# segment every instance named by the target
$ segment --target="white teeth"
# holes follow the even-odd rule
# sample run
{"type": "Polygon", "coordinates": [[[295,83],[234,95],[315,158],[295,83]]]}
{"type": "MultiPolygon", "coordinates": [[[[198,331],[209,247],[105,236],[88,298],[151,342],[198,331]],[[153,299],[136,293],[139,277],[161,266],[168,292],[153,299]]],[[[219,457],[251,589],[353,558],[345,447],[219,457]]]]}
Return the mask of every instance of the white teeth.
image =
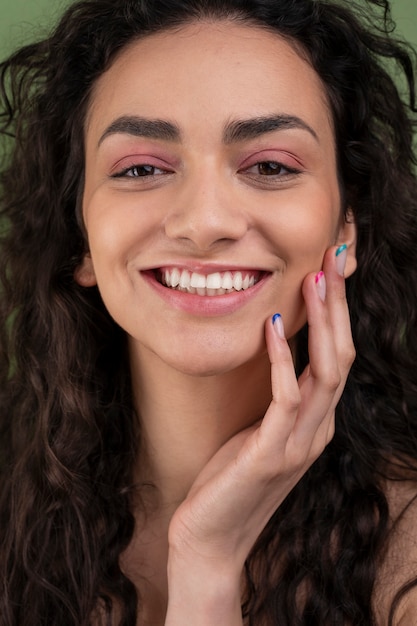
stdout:
{"type": "Polygon", "coordinates": [[[211,296],[222,295],[236,291],[245,290],[253,286],[259,279],[258,274],[245,274],[240,271],[233,272],[227,271],[223,273],[217,272],[206,275],[195,272],[174,268],[172,269],[165,269],[162,273],[162,281],[167,287],[194,294],[196,293],[201,296],[211,296]]]}
{"type": "Polygon", "coordinates": [[[206,278],[206,285],[207,289],[220,289],[222,286],[222,279],[220,273],[216,272],[218,273],[209,274],[206,278]]]}
{"type": "Polygon", "coordinates": [[[190,274],[187,270],[183,270],[181,274],[179,282],[179,286],[185,289],[187,289],[190,285],[190,274]]]}
{"type": "Polygon", "coordinates": [[[190,283],[191,287],[200,288],[206,288],[206,279],[203,275],[195,273],[192,273],[190,283]]]}
{"type": "MultiPolygon", "coordinates": [[[[177,268],[174,268],[171,274],[170,278],[170,282],[169,283],[166,279],[167,284],[171,286],[171,287],[175,287],[179,285],[181,273],[180,272],[177,268]]],[[[167,269],[167,273],[169,276],[169,272],[167,269]]]]}
{"type": "Polygon", "coordinates": [[[228,290],[233,288],[233,278],[231,272],[225,272],[224,276],[223,274],[222,287],[223,289],[228,290]]]}
{"type": "Polygon", "coordinates": [[[241,272],[236,272],[233,279],[233,286],[236,291],[240,291],[242,289],[243,283],[243,278],[241,272]]]}

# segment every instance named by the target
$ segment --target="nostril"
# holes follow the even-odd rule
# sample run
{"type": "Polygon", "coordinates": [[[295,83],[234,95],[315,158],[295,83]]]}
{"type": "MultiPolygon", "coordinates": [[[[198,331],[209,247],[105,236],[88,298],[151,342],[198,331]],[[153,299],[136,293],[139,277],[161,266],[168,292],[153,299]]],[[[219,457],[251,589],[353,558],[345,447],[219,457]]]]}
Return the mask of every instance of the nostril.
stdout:
{"type": "Polygon", "coordinates": [[[243,212],[223,206],[207,207],[202,204],[194,207],[187,206],[181,210],[175,209],[167,217],[164,223],[165,233],[169,239],[187,241],[200,251],[211,249],[214,245],[229,244],[241,239],[248,230],[248,223],[243,212]]]}

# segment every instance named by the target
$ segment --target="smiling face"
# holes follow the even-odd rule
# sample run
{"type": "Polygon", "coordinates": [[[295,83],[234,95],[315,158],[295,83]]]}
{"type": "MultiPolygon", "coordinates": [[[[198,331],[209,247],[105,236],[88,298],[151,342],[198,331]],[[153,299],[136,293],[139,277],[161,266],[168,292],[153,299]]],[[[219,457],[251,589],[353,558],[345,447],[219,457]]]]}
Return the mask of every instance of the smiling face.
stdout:
{"type": "Polygon", "coordinates": [[[75,278],[85,286],[97,283],[108,312],[128,334],[131,350],[141,355],[152,354],[166,364],[189,373],[206,374],[229,370],[257,358],[264,359],[264,320],[277,311],[283,315],[287,336],[295,334],[306,321],[300,286],[307,273],[320,270],[326,248],[351,236],[351,225],[344,224],[341,213],[334,140],[330,113],[323,87],[316,73],[283,38],[260,29],[228,22],[190,24],[179,30],[149,36],[128,46],[95,85],[86,125],[86,167],[83,214],[90,250],[75,278]]]}

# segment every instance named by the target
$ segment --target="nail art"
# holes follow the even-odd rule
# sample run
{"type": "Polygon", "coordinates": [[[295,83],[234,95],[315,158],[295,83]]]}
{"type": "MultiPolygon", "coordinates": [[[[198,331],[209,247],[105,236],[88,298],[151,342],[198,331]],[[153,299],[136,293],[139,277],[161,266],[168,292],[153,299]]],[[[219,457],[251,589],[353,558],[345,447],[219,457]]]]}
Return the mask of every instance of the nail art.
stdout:
{"type": "Polygon", "coordinates": [[[326,293],[326,285],[325,276],[323,271],[321,271],[316,275],[315,280],[316,285],[320,299],[324,302],[325,301],[326,293]]]}
{"type": "Polygon", "coordinates": [[[346,264],[347,256],[347,246],[348,245],[344,244],[337,249],[335,254],[336,256],[336,269],[339,275],[343,277],[346,264]]]}
{"type": "Polygon", "coordinates": [[[282,317],[279,313],[277,313],[273,315],[272,320],[273,326],[276,331],[278,335],[281,339],[285,339],[285,335],[282,317]]]}

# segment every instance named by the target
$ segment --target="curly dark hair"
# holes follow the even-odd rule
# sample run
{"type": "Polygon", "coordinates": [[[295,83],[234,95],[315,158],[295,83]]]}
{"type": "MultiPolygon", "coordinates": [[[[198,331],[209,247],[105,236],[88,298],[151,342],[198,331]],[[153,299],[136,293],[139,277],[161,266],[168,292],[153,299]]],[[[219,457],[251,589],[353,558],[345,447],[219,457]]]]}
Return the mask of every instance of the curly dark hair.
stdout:
{"type": "MultiPolygon", "coordinates": [[[[78,209],[83,188],[83,127],[92,87],[123,47],[136,38],[206,18],[238,20],[283,35],[304,54],[323,81],[331,104],[336,137],[340,184],[346,212],[352,211],[358,230],[357,252],[358,268],[347,284],[354,339],[358,354],[337,411],[337,427],[333,441],[275,513],[246,562],[247,592],[242,605],[248,624],[291,626],[375,625],[372,602],[377,570],[392,530],[384,480],[417,480],[417,186],[412,143],[415,107],[412,49],[393,37],[389,2],[376,0],[357,7],[352,1],[296,0],[85,0],[72,4],[48,39],[20,49],[1,64],[1,125],[6,151],[1,175],[0,470],[0,626],[116,624],[135,626],[140,593],[120,569],[119,557],[132,538],[134,527],[131,499],[143,487],[132,483],[140,433],[133,405],[125,335],[107,313],[96,288],[82,288],[73,278],[87,245],[78,209]],[[300,588],[306,592],[305,601],[298,603],[300,588]],[[403,77],[399,85],[391,76],[400,72],[403,77]],[[117,605],[121,618],[113,616],[117,605]]],[[[306,328],[299,332],[298,362],[301,369],[307,359],[306,328]]],[[[393,598],[389,625],[402,598],[417,581],[411,581],[393,598]]]]}

